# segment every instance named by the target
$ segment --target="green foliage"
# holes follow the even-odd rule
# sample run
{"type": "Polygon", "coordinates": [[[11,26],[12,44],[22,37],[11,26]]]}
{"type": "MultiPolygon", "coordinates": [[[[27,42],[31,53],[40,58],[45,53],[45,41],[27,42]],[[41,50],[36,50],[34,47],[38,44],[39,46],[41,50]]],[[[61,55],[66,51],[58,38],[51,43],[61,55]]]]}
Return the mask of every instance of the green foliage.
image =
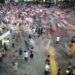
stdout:
{"type": "Polygon", "coordinates": [[[47,0],[48,3],[51,3],[51,0],[47,0]]]}
{"type": "Polygon", "coordinates": [[[4,0],[0,0],[0,3],[4,3],[4,0]]]}
{"type": "Polygon", "coordinates": [[[60,3],[62,2],[59,3],[61,8],[63,9],[75,7],[75,3],[70,3],[72,2],[66,3],[64,2],[60,3]]]}

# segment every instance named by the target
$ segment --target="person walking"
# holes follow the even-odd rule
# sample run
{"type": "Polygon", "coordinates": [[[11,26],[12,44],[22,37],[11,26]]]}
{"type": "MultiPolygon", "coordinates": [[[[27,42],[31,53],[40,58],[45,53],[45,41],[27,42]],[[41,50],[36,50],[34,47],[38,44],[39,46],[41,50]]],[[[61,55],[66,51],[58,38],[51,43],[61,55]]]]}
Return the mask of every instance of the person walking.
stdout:
{"type": "Polygon", "coordinates": [[[70,71],[70,69],[68,67],[65,71],[66,73],[66,75],[69,75],[70,71]]]}
{"type": "Polygon", "coordinates": [[[2,54],[0,51],[0,61],[1,63],[3,59],[2,54]]]}
{"type": "Polygon", "coordinates": [[[15,46],[15,44],[13,42],[12,45],[13,49],[15,46]]]}
{"type": "Polygon", "coordinates": [[[29,35],[29,39],[31,39],[32,38],[30,34],[29,35]]]}
{"type": "Polygon", "coordinates": [[[23,53],[22,49],[20,47],[19,51],[19,55],[22,55],[23,53]]]}
{"type": "Polygon", "coordinates": [[[69,61],[68,66],[68,68],[71,70],[73,66],[72,65],[69,61]]]}
{"type": "Polygon", "coordinates": [[[62,75],[61,69],[59,67],[57,74],[58,75],[62,75]]]}
{"type": "Polygon", "coordinates": [[[59,44],[60,40],[60,39],[59,35],[57,38],[56,36],[56,44],[59,44]]]}
{"type": "Polygon", "coordinates": [[[4,50],[7,51],[8,50],[7,47],[6,43],[4,43],[4,50]]]}
{"type": "Polygon", "coordinates": [[[24,51],[24,57],[25,61],[28,61],[28,51],[24,51]]]}
{"type": "Polygon", "coordinates": [[[49,72],[50,69],[49,64],[46,64],[45,67],[45,75],[49,75],[50,71],[49,72]]]}
{"type": "Polygon", "coordinates": [[[66,71],[66,75],[75,75],[73,73],[73,69],[67,68],[66,71]]]}
{"type": "Polygon", "coordinates": [[[65,72],[66,72],[66,75],[72,75],[72,65],[69,61],[68,66],[65,72]]]}
{"type": "Polygon", "coordinates": [[[69,73],[69,75],[73,75],[73,69],[71,69],[69,73]]]}
{"type": "Polygon", "coordinates": [[[48,55],[45,61],[46,64],[50,64],[50,55],[48,55]]]}
{"type": "Polygon", "coordinates": [[[30,51],[30,57],[32,60],[34,56],[33,51],[30,51]]]}

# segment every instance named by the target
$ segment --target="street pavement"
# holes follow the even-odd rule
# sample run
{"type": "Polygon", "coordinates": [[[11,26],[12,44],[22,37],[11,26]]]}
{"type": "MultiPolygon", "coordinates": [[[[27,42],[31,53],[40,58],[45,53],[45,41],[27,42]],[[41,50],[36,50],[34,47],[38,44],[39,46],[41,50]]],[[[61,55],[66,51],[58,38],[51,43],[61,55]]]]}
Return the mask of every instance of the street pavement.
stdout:
{"type": "Polygon", "coordinates": [[[44,74],[45,64],[45,59],[47,54],[46,45],[48,43],[48,39],[47,38],[43,38],[43,40],[41,37],[37,39],[35,38],[34,42],[35,41],[34,53],[34,57],[33,60],[29,58],[28,61],[29,62],[25,62],[23,58],[24,57],[19,57],[17,60],[19,64],[18,69],[15,73],[13,67],[11,63],[13,58],[12,58],[11,54],[12,50],[19,50],[19,48],[22,48],[22,50],[25,50],[26,48],[24,41],[24,40],[28,39],[24,37],[26,36],[27,38],[26,33],[24,36],[23,31],[21,34],[20,32],[20,37],[19,37],[21,40],[22,41],[18,44],[19,45],[14,48],[11,48],[7,53],[8,56],[5,57],[3,63],[1,63],[2,65],[1,66],[2,68],[1,69],[2,71],[0,72],[4,73],[5,71],[5,74],[0,74],[3,75],[24,75],[26,73],[28,75],[39,75],[37,74],[42,75],[44,74]]]}

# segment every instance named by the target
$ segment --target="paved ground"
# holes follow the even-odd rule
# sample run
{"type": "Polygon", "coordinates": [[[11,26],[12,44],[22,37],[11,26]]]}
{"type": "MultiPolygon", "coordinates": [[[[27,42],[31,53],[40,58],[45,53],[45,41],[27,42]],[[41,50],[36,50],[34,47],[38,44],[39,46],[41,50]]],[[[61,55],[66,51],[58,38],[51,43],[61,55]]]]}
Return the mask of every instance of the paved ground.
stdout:
{"type": "MultiPolygon", "coordinates": [[[[19,64],[18,71],[14,72],[13,70],[13,66],[11,64],[12,59],[11,55],[9,54],[7,55],[9,55],[11,56],[8,56],[4,58],[4,62],[0,64],[3,64],[1,66],[1,70],[4,70],[2,71],[4,72],[0,71],[3,73],[6,72],[5,74],[0,74],[3,75],[24,75],[24,73],[27,73],[27,75],[39,75],[37,74],[42,75],[43,75],[45,66],[45,62],[44,64],[47,53],[46,48],[46,43],[48,43],[48,39],[47,38],[41,39],[43,38],[37,38],[39,39],[37,39],[35,38],[34,42],[35,40],[34,54],[34,58],[32,61],[29,57],[29,61],[26,63],[23,58],[19,57],[21,58],[17,59],[17,60],[19,64]]],[[[28,40],[26,37],[27,37],[25,33],[25,35],[22,33],[24,32],[20,33],[20,37],[19,37],[21,40],[22,41],[18,44],[21,46],[19,46],[10,50],[10,51],[8,51],[10,54],[11,51],[11,50],[15,49],[14,50],[16,49],[19,50],[19,48],[22,48],[24,51],[26,48],[24,41],[25,40],[27,39],[28,40]]]]}

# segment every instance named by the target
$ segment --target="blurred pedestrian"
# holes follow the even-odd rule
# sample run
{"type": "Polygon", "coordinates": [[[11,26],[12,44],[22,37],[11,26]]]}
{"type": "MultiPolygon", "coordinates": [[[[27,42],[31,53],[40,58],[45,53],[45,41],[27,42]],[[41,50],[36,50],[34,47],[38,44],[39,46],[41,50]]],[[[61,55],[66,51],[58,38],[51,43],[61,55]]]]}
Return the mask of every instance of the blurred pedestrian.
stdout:
{"type": "Polygon", "coordinates": [[[31,39],[32,38],[30,34],[29,35],[29,39],[31,39]]]}
{"type": "Polygon", "coordinates": [[[68,67],[65,71],[66,73],[66,75],[69,75],[70,71],[70,69],[68,67]]]}
{"type": "Polygon", "coordinates": [[[62,75],[61,69],[59,68],[57,72],[57,75],[62,75]]]}
{"type": "Polygon", "coordinates": [[[38,36],[39,38],[40,36],[40,28],[37,28],[38,32],[37,30],[38,36]]]}
{"type": "Polygon", "coordinates": [[[59,35],[57,38],[56,36],[56,44],[59,44],[60,40],[60,39],[59,35]]]}
{"type": "Polygon", "coordinates": [[[72,65],[69,61],[68,66],[68,68],[71,70],[72,69],[72,65]]]}
{"type": "Polygon", "coordinates": [[[13,49],[15,46],[15,44],[13,42],[12,45],[13,49]]]}
{"type": "Polygon", "coordinates": [[[33,51],[30,51],[30,57],[32,60],[34,56],[33,51]]]}
{"type": "Polygon", "coordinates": [[[50,64],[50,55],[48,55],[45,61],[46,64],[50,64]]]}
{"type": "Polygon", "coordinates": [[[67,68],[66,71],[66,75],[73,75],[73,69],[67,68]]]}
{"type": "Polygon", "coordinates": [[[29,56],[28,51],[24,51],[24,57],[25,61],[28,61],[28,54],[29,56]]]}
{"type": "Polygon", "coordinates": [[[73,75],[73,69],[71,69],[69,73],[69,75],[73,75]]]}
{"type": "Polygon", "coordinates": [[[45,67],[45,73],[43,74],[48,75],[50,74],[50,68],[49,64],[46,64],[45,67]]]}
{"type": "Polygon", "coordinates": [[[73,71],[72,67],[73,68],[71,63],[69,61],[68,66],[66,70],[66,75],[72,75],[72,69],[73,71]]]}
{"type": "Polygon", "coordinates": [[[0,51],[0,62],[4,61],[3,60],[2,53],[0,51]]]}
{"type": "Polygon", "coordinates": [[[22,55],[23,53],[22,48],[20,48],[19,51],[19,55],[22,55]]]}
{"type": "Polygon", "coordinates": [[[4,43],[4,50],[7,51],[8,50],[7,47],[6,43],[4,43]]]}

